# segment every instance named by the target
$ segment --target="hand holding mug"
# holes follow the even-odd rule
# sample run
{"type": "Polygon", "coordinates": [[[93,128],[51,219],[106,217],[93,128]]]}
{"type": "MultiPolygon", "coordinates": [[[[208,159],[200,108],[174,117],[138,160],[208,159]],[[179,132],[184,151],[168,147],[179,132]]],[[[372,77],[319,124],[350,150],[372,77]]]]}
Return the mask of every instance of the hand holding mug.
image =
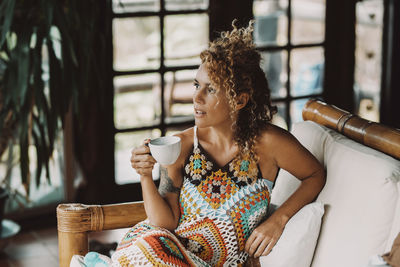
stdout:
{"type": "Polygon", "coordinates": [[[157,162],[163,165],[169,165],[175,163],[180,154],[181,148],[181,141],[179,137],[173,136],[167,136],[163,137],[160,137],[152,140],[146,139],[143,145],[132,150],[131,161],[131,166],[142,176],[146,176],[151,177],[153,168],[155,163],[157,162]]]}
{"type": "Polygon", "coordinates": [[[151,177],[152,175],[152,170],[156,161],[152,156],[150,153],[150,149],[148,146],[149,141],[150,143],[150,139],[146,139],[142,145],[132,150],[131,155],[131,160],[130,158],[132,168],[134,168],[139,175],[144,176],[151,177]]]}

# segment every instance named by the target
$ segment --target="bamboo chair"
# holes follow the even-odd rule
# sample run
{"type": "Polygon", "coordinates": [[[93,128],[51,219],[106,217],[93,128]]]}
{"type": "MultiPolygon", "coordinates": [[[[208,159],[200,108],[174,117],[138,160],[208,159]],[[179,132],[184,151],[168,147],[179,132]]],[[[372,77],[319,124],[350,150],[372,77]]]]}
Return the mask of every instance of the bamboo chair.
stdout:
{"type": "MultiPolygon", "coordinates": [[[[94,231],[99,231],[131,227],[146,218],[144,206],[143,202],[128,203],[105,205],[61,204],[57,207],[59,253],[59,263],[61,267],[69,266],[72,255],[85,255],[88,251],[88,233],[94,231]]],[[[388,154],[400,160],[400,130],[388,127],[379,123],[368,121],[336,107],[317,100],[309,100],[303,109],[303,119],[315,121],[320,124],[333,129],[356,141],[388,154]]],[[[246,266],[259,266],[259,260],[251,258],[246,266]]]]}

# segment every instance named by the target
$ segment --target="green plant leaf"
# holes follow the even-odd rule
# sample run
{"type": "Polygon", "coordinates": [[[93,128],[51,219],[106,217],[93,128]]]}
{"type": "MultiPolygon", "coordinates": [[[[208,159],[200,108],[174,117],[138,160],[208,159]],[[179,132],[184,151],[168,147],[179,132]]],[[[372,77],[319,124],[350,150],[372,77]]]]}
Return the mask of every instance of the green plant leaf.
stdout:
{"type": "Polygon", "coordinates": [[[20,109],[20,106],[16,100],[17,100],[17,95],[18,89],[17,91],[18,77],[18,66],[17,57],[15,49],[10,51],[10,61],[7,63],[7,67],[5,71],[4,77],[4,81],[5,87],[3,93],[4,91],[3,97],[4,95],[4,103],[5,107],[11,107],[18,113],[20,109]]]}
{"type": "Polygon", "coordinates": [[[62,70],[59,62],[55,54],[52,43],[51,41],[47,40],[47,44],[49,59],[50,78],[49,82],[50,92],[50,105],[53,112],[49,114],[48,125],[48,133],[50,149],[48,150],[52,151],[55,138],[55,134],[58,127],[57,123],[57,119],[63,115],[61,108],[62,102],[66,100],[62,96],[63,83],[62,85],[62,70]]]}
{"type": "Polygon", "coordinates": [[[41,6],[43,7],[44,11],[44,27],[43,32],[44,30],[45,35],[49,35],[50,29],[53,24],[54,10],[54,6],[55,2],[59,2],[60,1],[55,1],[41,0],[41,6]]]}
{"type": "Polygon", "coordinates": [[[24,116],[21,120],[19,139],[20,155],[20,163],[21,177],[22,183],[24,186],[27,194],[29,195],[30,188],[29,187],[30,182],[29,161],[29,156],[28,151],[29,147],[28,134],[28,120],[27,116],[24,116]]]}
{"type": "Polygon", "coordinates": [[[29,67],[30,65],[30,42],[32,34],[32,29],[28,29],[22,33],[19,37],[18,42],[16,49],[17,51],[18,73],[17,72],[18,78],[16,91],[18,91],[17,97],[16,101],[30,101],[30,99],[27,99],[27,93],[29,81],[28,79],[30,75],[29,67]]]}
{"type": "Polygon", "coordinates": [[[13,166],[14,154],[14,149],[13,140],[9,140],[8,149],[7,166],[6,174],[4,177],[4,181],[6,184],[10,184],[12,172],[14,165],[13,166]]]}
{"type": "Polygon", "coordinates": [[[43,159],[44,154],[42,150],[45,145],[41,143],[40,135],[40,131],[38,129],[37,117],[34,117],[34,121],[35,121],[33,128],[32,134],[36,148],[37,162],[36,174],[35,177],[36,187],[39,187],[40,183],[40,179],[42,171],[42,167],[45,163],[44,162],[44,157],[43,159]]]}
{"type": "Polygon", "coordinates": [[[14,11],[16,0],[2,0],[2,2],[0,5],[0,26],[1,30],[0,35],[0,47],[2,47],[10,28],[12,20],[13,20],[14,11]]]}
{"type": "MultiPolygon", "coordinates": [[[[70,59],[75,66],[78,66],[78,61],[75,52],[73,43],[70,32],[69,32],[67,27],[69,24],[67,18],[66,20],[66,15],[63,11],[62,5],[58,4],[54,7],[54,9],[55,17],[54,15],[55,24],[58,27],[62,37],[62,41],[69,53],[70,57],[69,59],[70,59]]],[[[73,4],[71,0],[71,5],[73,4]]]]}
{"type": "Polygon", "coordinates": [[[32,51],[33,85],[35,102],[35,106],[38,114],[33,116],[33,128],[32,133],[34,140],[36,149],[37,159],[37,165],[35,178],[36,186],[39,187],[40,183],[40,179],[42,171],[42,167],[45,166],[48,161],[48,154],[47,150],[48,144],[45,137],[46,137],[45,132],[39,129],[43,127],[42,124],[46,125],[48,123],[44,119],[40,119],[43,115],[43,110],[48,110],[47,104],[44,93],[44,83],[42,77],[43,72],[42,67],[42,53],[41,55],[43,40],[44,38],[41,32],[38,32],[36,45],[32,51]]]}

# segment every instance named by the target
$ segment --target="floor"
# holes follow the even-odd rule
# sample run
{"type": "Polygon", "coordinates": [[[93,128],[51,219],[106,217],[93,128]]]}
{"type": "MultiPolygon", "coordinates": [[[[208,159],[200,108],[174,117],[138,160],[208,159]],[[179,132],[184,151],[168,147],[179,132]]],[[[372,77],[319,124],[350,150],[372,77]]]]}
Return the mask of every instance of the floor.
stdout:
{"type": "MultiPolygon", "coordinates": [[[[46,229],[23,232],[14,237],[0,253],[0,267],[26,267],[30,266],[51,267],[58,266],[58,248],[57,231],[56,227],[46,229]]],[[[96,240],[103,243],[117,242],[128,229],[117,229],[119,230],[106,231],[89,234],[89,240],[96,240]]]]}

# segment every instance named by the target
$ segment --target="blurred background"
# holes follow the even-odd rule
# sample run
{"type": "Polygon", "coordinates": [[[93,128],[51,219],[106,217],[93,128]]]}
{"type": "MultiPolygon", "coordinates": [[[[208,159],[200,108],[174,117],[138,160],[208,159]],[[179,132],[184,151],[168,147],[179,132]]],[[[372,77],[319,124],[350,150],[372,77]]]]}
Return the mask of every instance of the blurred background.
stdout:
{"type": "MultiPolygon", "coordinates": [[[[22,152],[18,133],[7,141],[0,161],[0,179],[10,195],[5,208],[5,218],[16,225],[10,236],[17,233],[20,226],[26,231],[56,226],[55,209],[58,203],[73,202],[100,204],[140,200],[141,193],[138,174],[129,166],[130,151],[145,139],[168,135],[192,126],[194,122],[192,98],[193,80],[200,62],[199,54],[222,30],[230,30],[232,20],[236,18],[241,25],[247,25],[250,18],[255,20],[254,40],[263,58],[262,64],[272,92],[272,101],[279,109],[272,123],[289,130],[292,124],[302,120],[301,109],[309,98],[319,98],[372,121],[380,121],[400,128],[399,113],[399,52],[394,49],[399,46],[399,22],[400,10],[398,1],[389,0],[204,0],[103,0],[82,2],[65,0],[59,11],[65,15],[65,20],[54,18],[54,22],[50,21],[51,43],[43,41],[43,46],[34,46],[40,38],[40,32],[33,30],[34,39],[29,39],[31,50],[43,50],[39,66],[43,85],[43,97],[53,101],[52,88],[57,84],[52,66],[57,58],[62,62],[59,74],[59,87],[68,84],[63,90],[73,90],[59,101],[64,108],[60,114],[61,120],[57,125],[48,159],[48,167],[34,179],[26,179],[26,173],[37,173],[41,168],[41,151],[34,141],[25,144],[28,159],[28,168],[21,168],[22,152]],[[72,68],[70,76],[66,58],[74,53],[72,68]],[[71,52],[64,47],[67,42],[71,42],[71,52]]],[[[12,51],[22,39],[17,30],[13,31],[13,18],[9,33],[5,34],[0,53],[0,79],[10,76],[12,51]]],[[[14,7],[32,16],[42,12],[39,6],[26,10],[27,2],[22,1],[14,7]]],[[[5,14],[14,1],[8,0],[0,4],[0,10],[5,14]]],[[[1,106],[1,94],[0,105],[4,114],[8,112],[6,105],[1,106]]],[[[59,104],[49,104],[49,113],[59,104]]],[[[154,178],[158,180],[158,169],[154,168],[154,178]]],[[[3,99],[11,92],[3,90],[3,99]]],[[[3,127],[0,137],[5,136],[6,131],[3,127]]],[[[0,21],[8,22],[0,13],[0,21]]],[[[7,88],[7,83],[0,83],[0,87],[7,88]]],[[[42,115],[37,111],[38,122],[42,115]]],[[[55,249],[52,256],[58,257],[55,249]]]]}

